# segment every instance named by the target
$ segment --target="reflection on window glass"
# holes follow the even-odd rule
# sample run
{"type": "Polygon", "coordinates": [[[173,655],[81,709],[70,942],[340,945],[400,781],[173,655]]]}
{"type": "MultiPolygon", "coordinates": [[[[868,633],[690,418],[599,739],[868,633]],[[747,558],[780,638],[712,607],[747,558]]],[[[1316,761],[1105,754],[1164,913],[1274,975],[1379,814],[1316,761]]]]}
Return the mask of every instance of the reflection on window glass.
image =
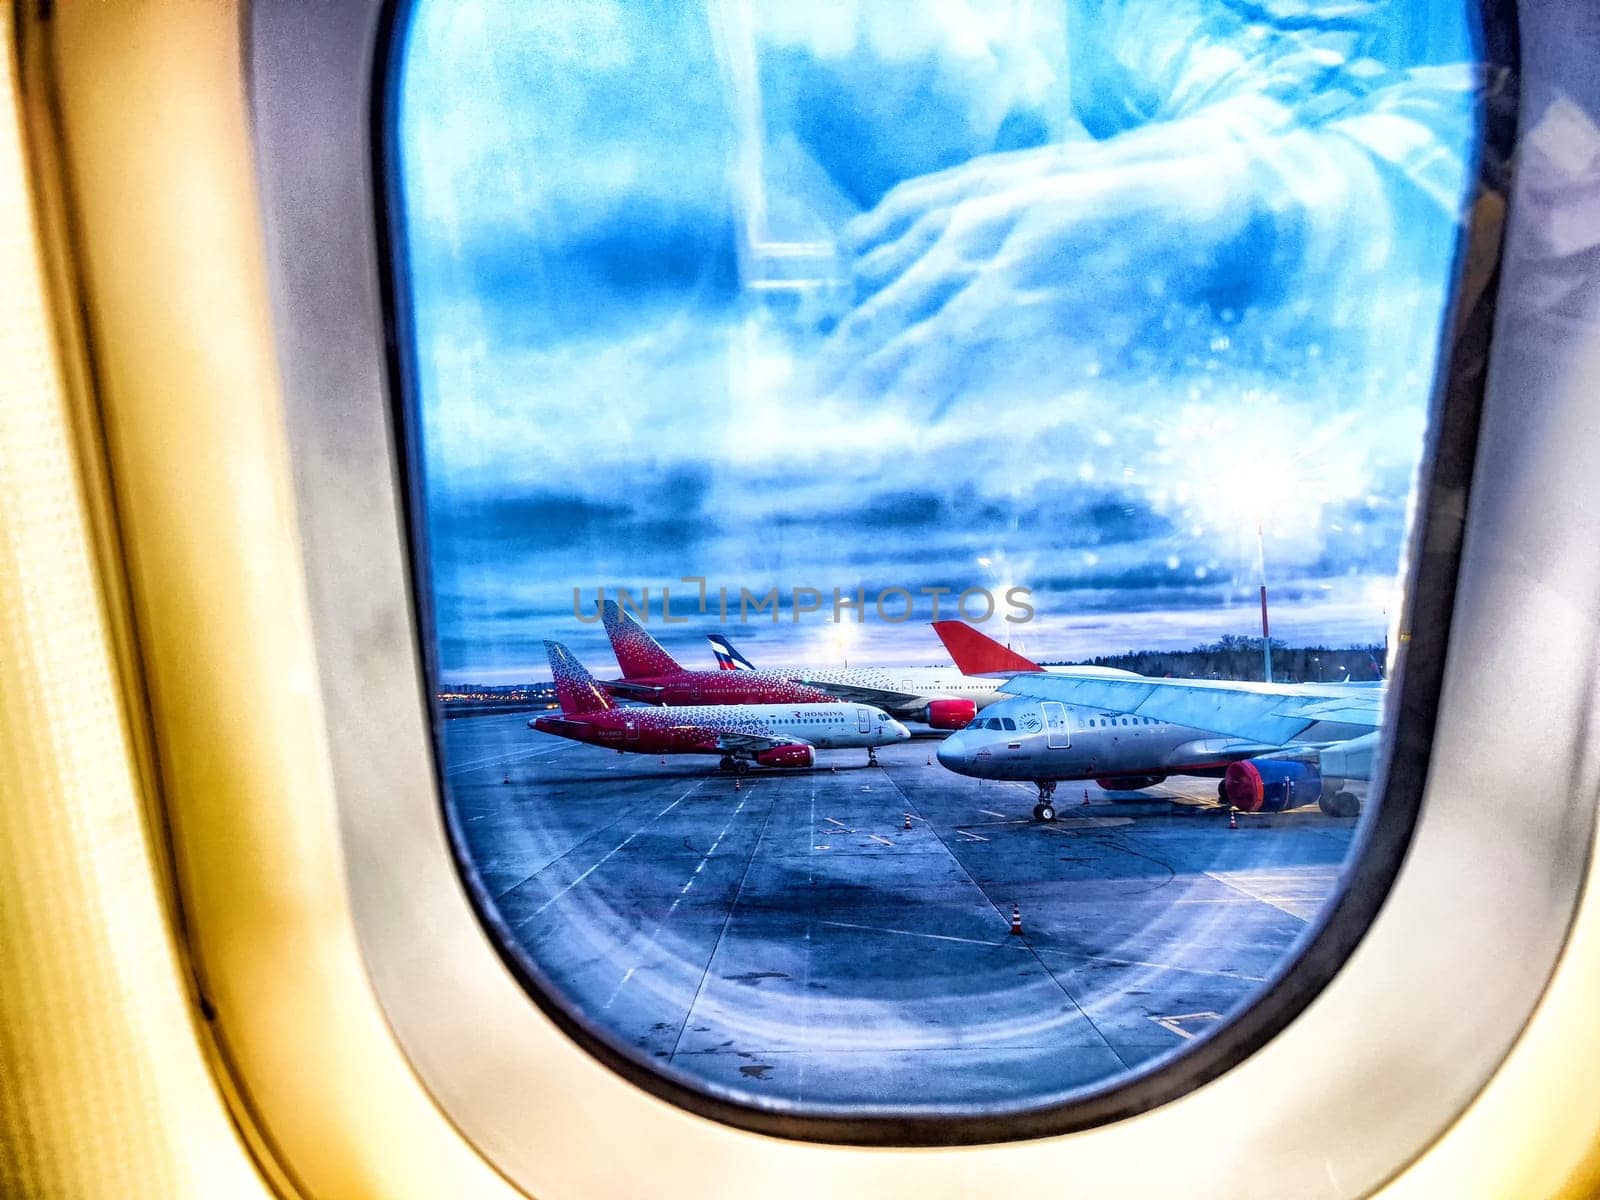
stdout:
{"type": "Polygon", "coordinates": [[[720,1095],[789,1111],[989,1111],[1056,1100],[1182,1050],[1241,1008],[1287,963],[1338,886],[1361,814],[1380,803],[1371,777],[1408,527],[1473,162],[1476,92],[1472,28],[1456,4],[1207,0],[630,4],[419,1],[412,10],[395,93],[397,190],[408,298],[445,802],[493,920],[532,979],[630,1056],[720,1095]]]}

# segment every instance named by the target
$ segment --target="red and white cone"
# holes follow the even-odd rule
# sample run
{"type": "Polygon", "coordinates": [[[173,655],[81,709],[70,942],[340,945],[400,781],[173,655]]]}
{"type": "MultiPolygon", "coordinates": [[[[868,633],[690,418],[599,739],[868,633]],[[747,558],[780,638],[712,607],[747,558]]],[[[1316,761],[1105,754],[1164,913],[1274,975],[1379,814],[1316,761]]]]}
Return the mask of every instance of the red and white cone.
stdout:
{"type": "Polygon", "coordinates": [[[1083,795],[1082,806],[1088,806],[1090,802],[1088,789],[1084,789],[1083,795]]]}
{"type": "Polygon", "coordinates": [[[1229,814],[1228,829],[1238,829],[1236,811],[1230,808],[1229,814]]]}
{"type": "Polygon", "coordinates": [[[734,782],[734,791],[740,791],[742,787],[740,778],[736,774],[734,782]]]}
{"type": "Polygon", "coordinates": [[[910,812],[906,812],[904,818],[904,829],[908,830],[912,829],[912,820],[910,812]]]}
{"type": "Polygon", "coordinates": [[[508,771],[504,773],[503,784],[510,784],[511,781],[509,775],[508,771]]]}
{"type": "Polygon", "coordinates": [[[1010,934],[1016,936],[1021,936],[1023,933],[1020,914],[1020,908],[1018,904],[1014,903],[1010,929],[1010,934]]]}

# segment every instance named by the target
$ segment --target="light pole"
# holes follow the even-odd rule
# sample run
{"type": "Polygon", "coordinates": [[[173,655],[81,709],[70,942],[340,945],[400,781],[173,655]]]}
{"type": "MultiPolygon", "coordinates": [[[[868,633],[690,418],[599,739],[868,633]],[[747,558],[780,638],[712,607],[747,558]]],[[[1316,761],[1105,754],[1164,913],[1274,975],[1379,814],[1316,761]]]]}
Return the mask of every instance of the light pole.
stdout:
{"type": "Polygon", "coordinates": [[[1263,517],[1258,510],[1257,523],[1258,561],[1258,570],[1264,670],[1264,681],[1271,684],[1273,678],[1264,553],[1263,517]]]}

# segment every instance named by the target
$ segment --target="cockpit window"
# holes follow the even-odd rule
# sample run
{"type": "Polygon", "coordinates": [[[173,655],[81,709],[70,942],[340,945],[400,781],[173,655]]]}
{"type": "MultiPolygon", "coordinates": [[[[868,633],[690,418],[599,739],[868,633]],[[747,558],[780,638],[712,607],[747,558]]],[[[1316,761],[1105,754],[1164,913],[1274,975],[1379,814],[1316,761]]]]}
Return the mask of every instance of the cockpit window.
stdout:
{"type": "Polygon", "coordinates": [[[1477,171],[1482,64],[1466,7],[1445,1],[1327,6],[1222,0],[774,3],[415,2],[407,8],[388,97],[390,189],[406,452],[442,803],[484,922],[536,1001],[607,1062],[721,1118],[962,1122],[1107,1095],[1219,1037],[1303,960],[1384,803],[1383,696],[1404,663],[1411,514],[1427,510],[1430,422],[1461,305],[1484,305],[1489,266],[1459,253],[1466,214],[1504,177],[1477,171]],[[1262,715],[1264,684],[1298,684],[1262,715]]]}

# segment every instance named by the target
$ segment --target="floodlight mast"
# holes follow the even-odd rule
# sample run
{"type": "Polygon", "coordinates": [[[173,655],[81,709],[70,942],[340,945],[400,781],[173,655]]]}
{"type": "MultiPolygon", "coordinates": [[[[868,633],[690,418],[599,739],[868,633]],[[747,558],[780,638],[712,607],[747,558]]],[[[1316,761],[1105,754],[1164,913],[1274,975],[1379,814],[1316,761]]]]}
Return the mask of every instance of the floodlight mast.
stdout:
{"type": "Polygon", "coordinates": [[[1264,682],[1271,683],[1273,679],[1271,648],[1264,552],[1263,517],[1258,513],[1257,524],[1259,593],[1260,599],[1263,660],[1264,664],[1264,682]]]}

